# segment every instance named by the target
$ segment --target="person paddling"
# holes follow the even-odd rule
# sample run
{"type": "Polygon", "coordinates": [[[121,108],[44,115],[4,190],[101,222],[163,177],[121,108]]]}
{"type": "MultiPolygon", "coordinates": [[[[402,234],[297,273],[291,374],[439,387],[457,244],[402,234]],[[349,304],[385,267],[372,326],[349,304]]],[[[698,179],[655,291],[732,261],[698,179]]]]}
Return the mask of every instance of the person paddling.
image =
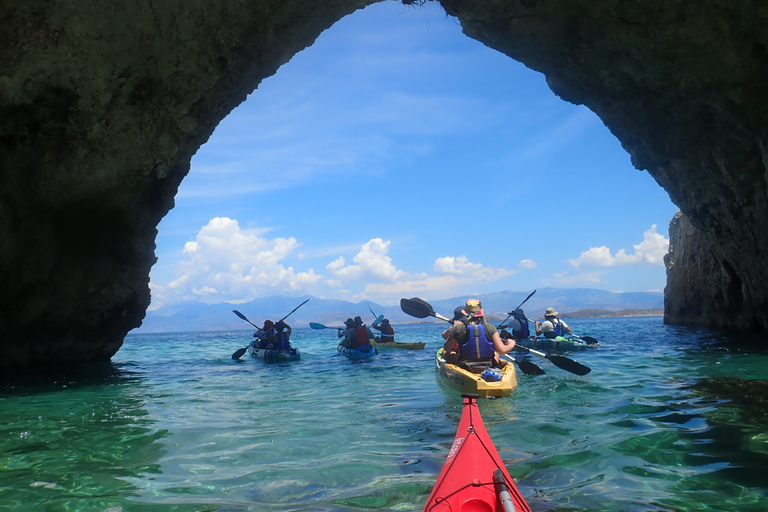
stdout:
{"type": "Polygon", "coordinates": [[[371,349],[370,340],[373,339],[373,335],[370,329],[363,322],[360,316],[355,316],[353,327],[347,331],[345,347],[366,352],[371,349]]]}
{"type": "Polygon", "coordinates": [[[543,335],[548,338],[552,339],[558,336],[563,336],[567,333],[571,333],[571,328],[563,321],[558,318],[557,319],[558,313],[554,308],[550,307],[545,310],[545,320],[543,323],[535,322],[535,327],[536,335],[543,335]]]}
{"type": "Polygon", "coordinates": [[[506,344],[502,340],[496,327],[486,322],[481,302],[476,299],[468,299],[462,312],[466,316],[462,319],[454,321],[454,326],[448,330],[444,348],[444,359],[451,364],[462,364],[469,367],[476,366],[488,366],[503,367],[506,363],[499,361],[498,354],[506,354],[514,348],[516,342],[512,339],[508,340],[506,344]],[[485,365],[477,363],[486,363],[485,365]]]}
{"type": "Polygon", "coordinates": [[[254,340],[254,346],[261,349],[265,349],[276,341],[276,336],[275,323],[268,319],[264,323],[262,329],[253,335],[258,338],[258,343],[254,340]]]}
{"type": "Polygon", "coordinates": [[[395,342],[394,330],[390,324],[388,319],[384,318],[381,322],[374,322],[371,326],[371,328],[380,331],[379,343],[395,342]]]}
{"type": "Polygon", "coordinates": [[[290,337],[292,330],[290,326],[281,320],[274,326],[275,332],[276,330],[275,340],[272,345],[274,350],[287,352],[291,350],[290,337]]]}
{"type": "Polygon", "coordinates": [[[345,328],[338,328],[338,338],[342,338],[342,337],[346,338],[349,331],[349,330],[354,328],[354,322],[352,318],[351,317],[344,321],[345,328]]]}

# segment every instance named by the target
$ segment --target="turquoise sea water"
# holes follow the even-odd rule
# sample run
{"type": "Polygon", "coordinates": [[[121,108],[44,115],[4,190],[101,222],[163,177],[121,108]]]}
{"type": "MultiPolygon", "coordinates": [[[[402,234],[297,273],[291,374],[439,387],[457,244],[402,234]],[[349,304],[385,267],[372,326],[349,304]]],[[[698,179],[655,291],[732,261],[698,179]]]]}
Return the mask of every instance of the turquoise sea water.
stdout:
{"type": "MultiPolygon", "coordinates": [[[[233,352],[250,341],[251,331],[130,335],[111,363],[44,378],[29,378],[0,386],[0,511],[247,511],[292,510],[333,511],[376,510],[421,511],[454,437],[462,398],[439,384],[432,364],[443,323],[396,326],[399,341],[427,341],[425,351],[382,349],[376,361],[353,363],[337,355],[335,331],[296,328],[292,340],[304,357],[297,363],[266,365],[245,355],[240,362],[230,359],[233,352]]],[[[567,356],[594,370],[583,378],[559,369],[543,358],[515,352],[544,368],[546,376],[528,376],[518,372],[519,385],[512,397],[480,401],[480,410],[490,435],[522,493],[534,511],[764,511],[768,506],[768,352],[733,343],[706,331],[663,325],[660,317],[571,321],[574,332],[599,338],[601,347],[568,352],[567,356]]]]}

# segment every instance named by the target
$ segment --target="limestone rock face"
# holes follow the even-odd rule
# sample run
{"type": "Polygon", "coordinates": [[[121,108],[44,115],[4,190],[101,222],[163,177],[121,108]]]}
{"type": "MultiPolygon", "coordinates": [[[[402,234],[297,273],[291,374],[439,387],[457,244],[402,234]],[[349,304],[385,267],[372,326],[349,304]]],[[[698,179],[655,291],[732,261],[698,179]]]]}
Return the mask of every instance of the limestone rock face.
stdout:
{"type": "Polygon", "coordinates": [[[768,4],[757,0],[688,2],[684,0],[649,0],[635,3],[622,0],[574,1],[441,0],[448,13],[459,17],[464,33],[544,74],[553,91],[567,101],[585,105],[595,112],[628,151],[636,168],[648,171],[687,217],[674,221],[670,240],[676,254],[670,260],[665,300],[667,322],[761,330],[768,329],[768,261],[765,240],[768,233],[768,4]]]}
{"type": "Polygon", "coordinates": [[[204,0],[162,0],[50,2],[44,0],[0,1],[0,272],[0,369],[13,370],[107,360],[118,350],[126,333],[141,323],[150,300],[149,272],[154,261],[156,225],[173,206],[173,198],[182,179],[188,172],[191,158],[220,121],[265,79],[340,18],[368,4],[370,0],[229,0],[221,3],[204,0]]]}
{"type": "MultiPolygon", "coordinates": [[[[113,2],[89,0],[66,2],[1,0],[0,5],[0,271],[0,368],[11,370],[109,359],[120,347],[125,333],[140,324],[149,302],[148,275],[153,262],[156,226],[171,207],[179,184],[189,169],[190,159],[224,117],[269,76],[338,19],[376,0],[230,0],[223,2],[184,0],[113,2]]],[[[768,6],[761,1],[617,0],[441,0],[448,13],[457,17],[467,35],[545,74],[552,90],[569,102],[584,104],[596,112],[629,152],[636,167],[648,170],[690,220],[690,229],[680,221],[669,266],[668,321],[723,325],[737,312],[740,327],[766,327],[768,265],[762,243],[768,229],[767,144],[768,81],[768,6]],[[729,302],[710,301],[710,307],[690,310],[691,298],[711,296],[719,289],[729,302]],[[714,267],[702,261],[719,262],[728,279],[705,281],[700,276],[714,267]],[[686,281],[690,285],[683,297],[675,294],[686,281]]]]}

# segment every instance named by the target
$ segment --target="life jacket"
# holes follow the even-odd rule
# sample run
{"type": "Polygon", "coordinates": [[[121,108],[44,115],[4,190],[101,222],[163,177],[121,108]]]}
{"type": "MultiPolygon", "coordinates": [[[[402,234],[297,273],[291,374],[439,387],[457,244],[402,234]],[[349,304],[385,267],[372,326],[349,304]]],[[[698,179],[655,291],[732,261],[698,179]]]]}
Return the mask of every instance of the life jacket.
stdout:
{"type": "Polygon", "coordinates": [[[522,339],[529,338],[531,334],[529,329],[528,320],[522,311],[520,313],[514,312],[512,317],[519,321],[520,329],[513,329],[512,335],[514,339],[522,339]]]}
{"type": "Polygon", "coordinates": [[[380,338],[381,342],[390,342],[394,341],[394,331],[390,324],[389,326],[384,327],[383,325],[380,330],[381,334],[380,338]]]}
{"type": "Polygon", "coordinates": [[[554,328],[551,331],[544,333],[545,337],[552,339],[559,336],[563,336],[566,334],[565,327],[564,323],[560,320],[556,318],[551,319],[547,319],[553,324],[554,328]]]}
{"type": "Polygon", "coordinates": [[[363,326],[354,327],[354,334],[353,341],[356,346],[370,345],[367,327],[363,326]]]}
{"type": "Polygon", "coordinates": [[[487,336],[485,326],[482,322],[481,324],[467,324],[467,338],[460,346],[460,355],[462,359],[470,361],[478,361],[491,359],[494,355],[494,347],[492,341],[487,336]]]}
{"type": "Polygon", "coordinates": [[[259,344],[259,348],[265,349],[271,343],[275,344],[277,333],[273,327],[265,332],[261,337],[259,344]]]}
{"type": "Polygon", "coordinates": [[[288,351],[291,347],[289,340],[288,332],[284,331],[276,334],[276,341],[274,344],[275,350],[282,351],[288,351]]]}

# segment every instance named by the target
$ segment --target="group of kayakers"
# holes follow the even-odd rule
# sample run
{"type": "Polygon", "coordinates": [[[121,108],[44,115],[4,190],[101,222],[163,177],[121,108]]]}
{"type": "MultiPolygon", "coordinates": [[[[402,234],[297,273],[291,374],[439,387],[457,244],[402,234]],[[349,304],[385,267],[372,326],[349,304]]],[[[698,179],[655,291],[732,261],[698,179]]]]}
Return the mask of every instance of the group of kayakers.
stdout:
{"type": "Polygon", "coordinates": [[[282,320],[275,323],[267,318],[264,323],[262,328],[252,335],[256,338],[253,343],[256,348],[269,350],[284,351],[289,351],[292,347],[290,341],[292,330],[290,326],[282,320]]]}
{"type": "MultiPolygon", "coordinates": [[[[454,309],[453,325],[443,332],[444,344],[444,358],[448,363],[469,365],[478,364],[485,364],[502,369],[507,363],[499,358],[514,349],[516,339],[529,338],[528,320],[520,308],[509,314],[514,317],[507,327],[512,327],[512,335],[505,330],[500,331],[486,320],[481,302],[477,299],[468,299],[464,305],[454,309]]],[[[338,338],[344,338],[340,343],[343,347],[366,352],[370,350],[371,340],[375,339],[372,329],[379,330],[379,339],[382,343],[395,341],[395,331],[387,318],[377,319],[369,328],[359,316],[345,320],[343,328],[338,328],[338,338]]],[[[254,347],[267,350],[288,351],[292,348],[290,343],[291,327],[282,320],[275,323],[268,319],[264,323],[262,328],[255,333],[254,347]]],[[[549,306],[544,313],[545,322],[534,321],[536,335],[552,338],[570,333],[571,329],[565,322],[558,318],[558,312],[549,306]]]]}
{"type": "Polygon", "coordinates": [[[369,352],[371,345],[371,340],[375,339],[371,329],[375,329],[380,332],[379,339],[382,342],[394,342],[394,330],[388,319],[384,318],[376,321],[369,327],[365,324],[360,316],[356,316],[354,319],[350,317],[344,322],[345,328],[338,328],[338,338],[345,338],[340,342],[344,347],[365,352],[369,352]]]}
{"type": "MultiPolygon", "coordinates": [[[[511,324],[513,331],[511,335],[505,330],[500,333],[496,327],[486,321],[481,302],[477,299],[468,299],[463,307],[458,307],[454,310],[453,325],[442,333],[445,340],[443,358],[450,364],[476,365],[488,365],[502,369],[507,363],[499,358],[515,348],[515,340],[529,337],[528,321],[520,309],[509,314],[516,318],[511,324]]],[[[558,313],[551,307],[546,309],[544,323],[535,322],[535,333],[552,339],[572,331],[570,327],[558,317],[558,313]]]]}

